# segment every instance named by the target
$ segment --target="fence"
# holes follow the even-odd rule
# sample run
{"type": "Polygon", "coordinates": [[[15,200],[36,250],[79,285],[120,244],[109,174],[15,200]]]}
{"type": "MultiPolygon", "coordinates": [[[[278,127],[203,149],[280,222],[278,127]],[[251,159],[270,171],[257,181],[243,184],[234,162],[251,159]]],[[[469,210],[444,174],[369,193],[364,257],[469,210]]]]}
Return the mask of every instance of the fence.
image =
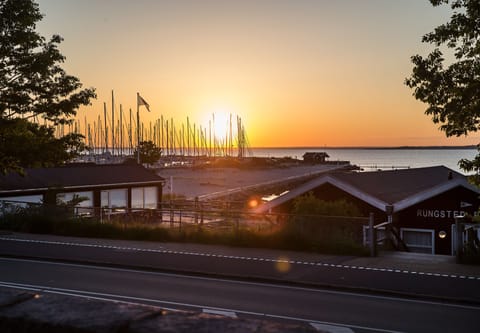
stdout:
{"type": "Polygon", "coordinates": [[[476,223],[472,223],[472,221],[466,218],[456,218],[454,238],[454,245],[453,247],[455,252],[457,263],[465,263],[480,264],[480,224],[476,223]]]}
{"type": "MultiPolygon", "coordinates": [[[[55,228],[65,232],[68,221],[74,222],[76,231],[82,225],[95,224],[118,228],[126,232],[135,232],[141,229],[150,232],[162,230],[170,235],[172,241],[176,241],[181,236],[183,241],[189,241],[185,237],[186,232],[197,241],[200,234],[214,243],[214,239],[223,242],[222,237],[231,239],[233,243],[251,246],[263,246],[342,253],[362,252],[364,248],[362,228],[368,222],[368,218],[362,217],[321,216],[317,215],[265,214],[252,213],[241,208],[237,202],[213,201],[202,202],[198,201],[177,200],[163,203],[159,209],[146,209],[118,207],[77,207],[65,205],[51,206],[39,204],[11,202],[0,202],[0,227],[18,229],[20,224],[25,232],[29,228],[37,231],[43,227],[47,229],[39,232],[55,232],[55,228]]],[[[96,226],[97,230],[102,227],[96,226]]]]}

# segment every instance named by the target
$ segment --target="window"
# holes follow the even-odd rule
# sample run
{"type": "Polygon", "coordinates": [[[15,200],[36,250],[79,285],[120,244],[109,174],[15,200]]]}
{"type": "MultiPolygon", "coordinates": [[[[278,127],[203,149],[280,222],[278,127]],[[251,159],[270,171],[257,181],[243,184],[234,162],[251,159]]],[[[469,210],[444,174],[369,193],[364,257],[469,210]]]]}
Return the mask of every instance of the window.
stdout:
{"type": "Polygon", "coordinates": [[[131,193],[131,207],[134,208],[144,208],[144,193],[143,188],[132,188],[131,193]]]}
{"type": "Polygon", "coordinates": [[[74,192],[58,193],[57,196],[57,200],[63,203],[66,203],[71,201],[75,199],[76,198],[82,199],[82,201],[81,201],[74,206],[79,207],[93,207],[93,192],[91,191],[87,191],[83,192],[74,192]]]}
{"type": "Polygon", "coordinates": [[[434,230],[426,229],[417,229],[403,228],[399,231],[401,232],[401,236],[404,242],[410,250],[412,252],[425,253],[434,254],[434,230]]]}
{"type": "Polygon", "coordinates": [[[26,195],[28,196],[0,197],[0,216],[6,213],[15,213],[17,210],[17,208],[26,208],[30,204],[42,204],[43,200],[43,195],[26,195]]]}
{"type": "Polygon", "coordinates": [[[131,195],[132,193],[131,202],[131,208],[138,208],[153,209],[157,208],[157,187],[138,187],[136,188],[132,188],[131,195]]]}
{"type": "Polygon", "coordinates": [[[144,190],[144,208],[155,209],[157,208],[158,196],[157,187],[145,187],[144,190]]]}
{"type": "MultiPolygon", "coordinates": [[[[10,201],[22,203],[39,203],[39,204],[43,202],[43,195],[25,195],[27,196],[22,196],[4,197],[0,198],[0,201],[10,201]]],[[[27,205],[22,205],[25,206],[27,205]]]]}
{"type": "Polygon", "coordinates": [[[91,215],[93,212],[92,208],[93,208],[93,191],[84,191],[82,192],[74,192],[58,193],[56,199],[62,203],[67,203],[77,198],[82,200],[76,204],[75,215],[91,215]]]}
{"type": "Polygon", "coordinates": [[[109,190],[103,190],[101,193],[101,207],[104,208],[112,208],[116,210],[122,209],[127,207],[127,189],[113,189],[109,190]]]}

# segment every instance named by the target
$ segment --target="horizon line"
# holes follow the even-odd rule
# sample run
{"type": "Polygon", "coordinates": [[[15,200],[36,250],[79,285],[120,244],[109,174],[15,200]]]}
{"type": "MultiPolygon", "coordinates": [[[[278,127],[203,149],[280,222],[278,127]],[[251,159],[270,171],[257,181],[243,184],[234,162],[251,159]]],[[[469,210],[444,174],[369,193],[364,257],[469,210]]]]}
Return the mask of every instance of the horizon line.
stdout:
{"type": "Polygon", "coordinates": [[[252,149],[476,149],[479,147],[476,145],[416,145],[404,145],[400,146],[265,146],[249,147],[252,149]]]}

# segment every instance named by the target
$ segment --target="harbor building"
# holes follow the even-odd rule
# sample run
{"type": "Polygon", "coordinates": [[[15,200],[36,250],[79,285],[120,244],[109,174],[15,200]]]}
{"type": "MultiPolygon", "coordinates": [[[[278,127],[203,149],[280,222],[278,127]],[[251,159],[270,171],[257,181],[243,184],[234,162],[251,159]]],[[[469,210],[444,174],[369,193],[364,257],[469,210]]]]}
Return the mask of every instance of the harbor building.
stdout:
{"type": "Polygon", "coordinates": [[[80,163],[60,167],[46,168],[37,168],[25,169],[24,174],[12,173],[0,176],[0,201],[21,205],[32,204],[42,204],[53,205],[69,202],[76,198],[82,198],[75,206],[77,214],[86,215],[98,214],[100,207],[109,211],[131,209],[156,209],[160,207],[164,179],[153,172],[137,164],[98,165],[86,163],[80,163]]]}
{"type": "Polygon", "coordinates": [[[374,213],[376,223],[390,222],[398,234],[408,251],[435,254],[453,255],[455,250],[456,231],[455,224],[457,217],[470,216],[476,215],[480,202],[479,198],[480,190],[468,182],[465,176],[444,166],[428,167],[385,171],[363,172],[335,172],[323,175],[295,188],[284,194],[256,208],[256,213],[287,213],[291,211],[294,199],[310,192],[320,199],[327,201],[345,200],[354,204],[358,207],[364,216],[374,213]]]}

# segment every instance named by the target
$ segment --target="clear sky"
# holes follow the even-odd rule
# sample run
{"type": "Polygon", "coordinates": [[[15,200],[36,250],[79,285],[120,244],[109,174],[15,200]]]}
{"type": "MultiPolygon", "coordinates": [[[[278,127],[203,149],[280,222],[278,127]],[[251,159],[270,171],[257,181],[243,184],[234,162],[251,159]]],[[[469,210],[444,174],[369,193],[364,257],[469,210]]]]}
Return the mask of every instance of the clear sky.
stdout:
{"type": "Polygon", "coordinates": [[[449,7],[433,8],[428,0],[241,0],[237,1],[181,0],[37,0],[45,17],[37,28],[42,35],[60,34],[65,39],[61,46],[62,53],[67,57],[64,67],[68,73],[77,76],[86,87],[94,86],[99,98],[78,113],[81,120],[87,115],[89,121],[103,114],[103,102],[110,108],[111,90],[115,91],[115,102],[126,110],[136,110],[136,91],[150,104],[152,112],[141,111],[142,121],[147,122],[163,117],[182,124],[188,116],[191,122],[207,128],[212,114],[229,113],[240,116],[244,123],[252,146],[374,146],[478,144],[479,136],[447,138],[424,112],[425,105],[415,100],[410,89],[403,85],[412,68],[410,57],[416,53],[426,55],[432,46],[421,43],[421,36],[448,20],[451,14],[449,7]]]}

